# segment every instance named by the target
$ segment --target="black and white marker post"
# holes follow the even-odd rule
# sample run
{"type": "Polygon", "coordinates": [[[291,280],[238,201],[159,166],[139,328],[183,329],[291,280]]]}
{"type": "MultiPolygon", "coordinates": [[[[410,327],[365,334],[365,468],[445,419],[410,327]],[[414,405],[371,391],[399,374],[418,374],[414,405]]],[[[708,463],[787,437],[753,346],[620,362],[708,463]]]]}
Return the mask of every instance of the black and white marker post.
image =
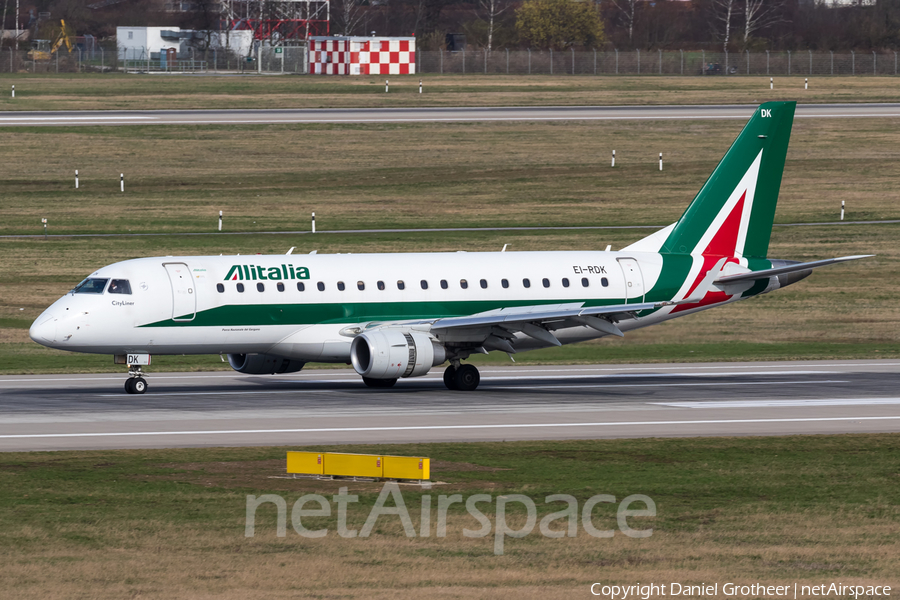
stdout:
{"type": "Polygon", "coordinates": [[[78,170],[75,170],[75,189],[79,189],[79,177],[78,170]]]}
{"type": "Polygon", "coordinates": [[[15,98],[15,85],[12,85],[11,97],[14,98],[15,98]]]}
{"type": "Polygon", "coordinates": [[[774,89],[774,80],[771,76],[770,79],[770,90],[774,89]]]}
{"type": "Polygon", "coordinates": [[[615,167],[616,155],[616,151],[614,150],[612,150],[612,154],[611,167],[615,167]]]}
{"type": "Polygon", "coordinates": [[[419,87],[419,94],[422,94],[423,84],[421,79],[420,78],[419,87]]]}
{"type": "Polygon", "coordinates": [[[845,206],[845,201],[842,200],[841,207],[840,220],[842,221],[844,220],[845,206]]]}
{"type": "Polygon", "coordinates": [[[47,237],[47,228],[48,222],[47,218],[42,218],[43,229],[44,233],[44,238],[46,241],[47,237]]]}
{"type": "Polygon", "coordinates": [[[808,78],[805,78],[805,84],[804,89],[807,90],[808,90],[808,78]]]}
{"type": "Polygon", "coordinates": [[[124,175],[122,172],[120,175],[120,191],[123,192],[124,192],[124,175]]]}
{"type": "Polygon", "coordinates": [[[223,211],[219,210],[218,225],[218,231],[220,232],[222,231],[223,221],[223,211]]]}
{"type": "Polygon", "coordinates": [[[386,80],[385,83],[385,93],[388,93],[389,91],[389,80],[386,80]]]}
{"type": "Polygon", "coordinates": [[[312,219],[311,223],[312,233],[315,233],[316,231],[315,212],[312,212],[312,219]]]}
{"type": "Polygon", "coordinates": [[[659,153],[659,171],[662,171],[663,169],[663,164],[662,153],[659,153]]]}

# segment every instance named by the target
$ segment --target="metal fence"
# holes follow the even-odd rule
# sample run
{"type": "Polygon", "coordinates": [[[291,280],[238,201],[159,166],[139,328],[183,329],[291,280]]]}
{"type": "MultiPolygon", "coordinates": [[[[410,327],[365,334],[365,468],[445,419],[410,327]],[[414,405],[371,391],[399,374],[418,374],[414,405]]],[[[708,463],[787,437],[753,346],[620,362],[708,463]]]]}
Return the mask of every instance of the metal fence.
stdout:
{"type": "Polygon", "coordinates": [[[548,51],[477,50],[464,52],[426,51],[417,53],[417,73],[520,74],[677,75],[898,75],[898,52],[880,53],[865,53],[853,52],[842,54],[805,51],[799,52],[726,53],[699,51],[563,51],[548,51]]]}
{"type": "Polygon", "coordinates": [[[58,51],[50,55],[43,55],[27,50],[15,50],[10,48],[0,51],[0,73],[24,73],[133,72],[216,72],[307,73],[307,56],[305,47],[265,47],[248,57],[222,49],[197,50],[190,48],[184,52],[179,52],[176,60],[167,60],[156,52],[149,52],[143,47],[124,48],[121,52],[115,48],[102,48],[98,46],[87,50],[78,48],[72,52],[58,51]]]}

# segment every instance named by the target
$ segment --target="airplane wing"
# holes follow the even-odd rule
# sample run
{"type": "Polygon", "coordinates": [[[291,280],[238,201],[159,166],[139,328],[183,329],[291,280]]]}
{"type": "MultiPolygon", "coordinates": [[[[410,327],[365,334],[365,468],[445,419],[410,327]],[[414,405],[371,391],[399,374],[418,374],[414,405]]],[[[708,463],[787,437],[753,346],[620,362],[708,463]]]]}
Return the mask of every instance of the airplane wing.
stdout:
{"type": "Polygon", "coordinates": [[[728,284],[765,279],[774,276],[796,272],[811,270],[818,267],[854,260],[871,257],[875,255],[856,255],[854,256],[849,256],[795,264],[765,270],[721,276],[717,278],[713,283],[718,284],[728,284]]]}
{"type": "Polygon", "coordinates": [[[406,322],[388,325],[427,329],[440,338],[450,339],[454,342],[514,353],[515,349],[512,343],[518,332],[551,346],[558,346],[562,343],[551,333],[558,329],[587,326],[602,333],[622,337],[623,333],[615,324],[622,320],[637,318],[637,313],[673,304],[668,302],[619,304],[608,306],[584,307],[582,303],[575,303],[501,308],[467,316],[443,318],[427,321],[406,322]]]}

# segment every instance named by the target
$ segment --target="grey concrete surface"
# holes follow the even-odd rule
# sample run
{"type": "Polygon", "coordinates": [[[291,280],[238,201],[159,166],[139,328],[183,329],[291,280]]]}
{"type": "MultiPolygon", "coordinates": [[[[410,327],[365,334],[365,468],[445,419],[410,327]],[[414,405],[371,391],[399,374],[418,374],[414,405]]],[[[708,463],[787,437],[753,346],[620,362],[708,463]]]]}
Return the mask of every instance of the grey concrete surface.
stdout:
{"type": "MultiPolygon", "coordinates": [[[[0,126],[75,126],[205,124],[342,123],[482,122],[497,121],[636,120],[748,119],[758,105],[686,105],[682,106],[581,106],[559,107],[482,107],[307,109],[111,111],[44,111],[0,112],[0,126]]],[[[862,103],[858,104],[799,104],[796,118],[821,118],[900,117],[900,103],[862,103]]]]}
{"type": "Polygon", "coordinates": [[[148,373],[149,391],[144,395],[126,395],[123,389],[124,375],[45,375],[0,377],[0,451],[165,447],[504,440],[685,436],[764,435],[900,431],[900,361],[818,361],[696,364],[483,367],[480,389],[470,393],[446,391],[438,368],[424,378],[404,380],[388,390],[366,388],[354,372],[346,370],[314,370],[278,376],[253,376],[231,373],[148,373]]]}

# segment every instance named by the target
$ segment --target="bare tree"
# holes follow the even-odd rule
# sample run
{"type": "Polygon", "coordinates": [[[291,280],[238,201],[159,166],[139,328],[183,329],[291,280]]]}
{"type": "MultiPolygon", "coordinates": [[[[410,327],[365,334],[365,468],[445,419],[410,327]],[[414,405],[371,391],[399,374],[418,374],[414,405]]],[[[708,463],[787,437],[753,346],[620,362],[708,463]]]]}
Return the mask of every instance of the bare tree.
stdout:
{"type": "Polygon", "coordinates": [[[743,15],[744,19],[743,42],[745,46],[748,42],[753,32],[770,25],[786,21],[783,10],[785,6],[784,0],[744,0],[744,6],[743,15]]]}
{"type": "Polygon", "coordinates": [[[624,18],[628,34],[629,45],[633,44],[633,31],[635,20],[636,8],[638,0],[612,0],[612,4],[621,12],[624,18]]]}
{"type": "Polygon", "coordinates": [[[713,0],[712,5],[712,11],[713,19],[716,24],[716,31],[721,33],[723,40],[723,48],[726,53],[731,35],[731,31],[734,15],[737,9],[737,0],[713,0]]]}
{"type": "Polygon", "coordinates": [[[480,10],[486,12],[488,23],[488,33],[487,50],[489,53],[492,49],[493,36],[495,28],[495,18],[502,14],[510,7],[509,0],[478,0],[478,5],[480,10]]]}
{"type": "Polygon", "coordinates": [[[362,22],[365,16],[362,9],[357,0],[340,0],[333,4],[336,24],[343,35],[348,36],[352,36],[362,22]]]}

